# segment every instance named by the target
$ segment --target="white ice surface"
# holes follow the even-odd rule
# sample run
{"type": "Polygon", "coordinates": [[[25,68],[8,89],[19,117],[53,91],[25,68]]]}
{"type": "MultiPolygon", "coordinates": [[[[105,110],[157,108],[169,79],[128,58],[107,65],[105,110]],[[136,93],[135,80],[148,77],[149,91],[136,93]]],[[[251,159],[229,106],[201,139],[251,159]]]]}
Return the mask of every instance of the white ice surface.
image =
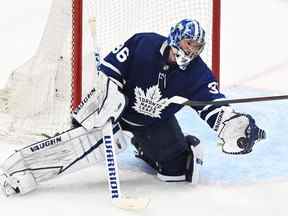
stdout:
{"type": "MultiPolygon", "coordinates": [[[[287,118],[288,101],[278,101],[249,104],[235,105],[236,110],[253,114],[259,126],[265,128],[268,138],[257,145],[251,154],[244,156],[229,156],[222,153],[220,149],[216,146],[215,135],[204,123],[200,122],[197,116],[187,108],[177,115],[185,132],[192,133],[200,137],[205,149],[205,162],[199,186],[194,187],[185,183],[165,183],[158,181],[147,166],[133,157],[133,152],[132,148],[119,157],[122,188],[123,193],[132,196],[144,196],[152,198],[150,204],[144,211],[136,213],[120,210],[112,207],[109,199],[103,164],[43,184],[36,192],[20,197],[7,198],[0,195],[0,215],[18,216],[23,215],[31,216],[90,215],[172,215],[219,215],[224,216],[237,215],[286,216],[288,212],[286,208],[288,189],[288,146],[287,142],[288,126],[287,118]]],[[[288,16],[288,0],[252,0],[232,1],[222,0],[222,34],[221,87],[224,93],[230,98],[235,98],[284,94],[288,92],[287,85],[288,59],[287,44],[288,32],[287,24],[288,16]]],[[[9,72],[29,58],[35,51],[40,39],[50,1],[26,0],[28,1],[7,1],[0,6],[0,25],[1,29],[0,40],[1,78],[0,85],[4,84],[9,72]]],[[[0,162],[4,160],[11,152],[20,146],[7,145],[0,142],[0,162]]]]}

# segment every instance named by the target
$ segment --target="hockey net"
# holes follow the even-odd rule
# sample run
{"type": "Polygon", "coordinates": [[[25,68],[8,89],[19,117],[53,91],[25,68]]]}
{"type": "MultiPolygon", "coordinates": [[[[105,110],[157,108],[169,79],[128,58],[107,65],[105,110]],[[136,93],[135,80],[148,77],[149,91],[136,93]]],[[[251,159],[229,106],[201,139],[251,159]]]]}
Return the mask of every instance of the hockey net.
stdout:
{"type": "Polygon", "coordinates": [[[137,32],[156,32],[166,36],[172,25],[184,18],[194,18],[199,20],[206,30],[207,42],[205,49],[201,55],[214,71],[219,71],[219,35],[211,32],[219,30],[219,23],[214,21],[220,17],[220,0],[179,0],[139,0],[135,1],[127,0],[53,0],[45,30],[38,48],[35,54],[32,58],[12,72],[5,88],[0,91],[0,139],[14,143],[27,143],[43,139],[46,136],[52,136],[56,133],[69,129],[71,125],[71,111],[81,99],[81,95],[85,95],[93,86],[101,85],[97,77],[94,52],[101,53],[102,57],[119,44],[137,32]]]}

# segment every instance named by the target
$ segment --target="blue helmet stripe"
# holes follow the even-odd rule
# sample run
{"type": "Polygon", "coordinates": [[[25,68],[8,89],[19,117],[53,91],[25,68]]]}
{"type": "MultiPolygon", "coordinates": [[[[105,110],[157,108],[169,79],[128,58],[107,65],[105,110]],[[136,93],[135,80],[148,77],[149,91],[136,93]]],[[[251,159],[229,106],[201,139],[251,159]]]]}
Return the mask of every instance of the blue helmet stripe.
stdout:
{"type": "Polygon", "coordinates": [[[202,28],[200,24],[197,20],[185,19],[177,23],[175,26],[171,28],[170,33],[167,40],[169,45],[174,47],[179,48],[179,42],[183,39],[185,38],[192,39],[199,42],[200,43],[205,43],[205,32],[203,28],[202,28]]]}

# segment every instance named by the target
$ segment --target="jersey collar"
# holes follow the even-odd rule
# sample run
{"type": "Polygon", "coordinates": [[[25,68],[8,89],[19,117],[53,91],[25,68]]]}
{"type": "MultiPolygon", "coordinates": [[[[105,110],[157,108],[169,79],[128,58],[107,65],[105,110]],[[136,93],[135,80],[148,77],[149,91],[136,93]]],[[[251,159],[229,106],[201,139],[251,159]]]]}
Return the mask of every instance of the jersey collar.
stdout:
{"type": "Polygon", "coordinates": [[[168,70],[173,69],[173,70],[177,69],[178,69],[178,68],[177,64],[170,64],[168,63],[169,53],[170,49],[171,49],[169,45],[168,46],[168,42],[166,39],[162,44],[160,48],[160,52],[163,58],[162,66],[163,68],[168,66],[170,69],[168,70]]]}
{"type": "Polygon", "coordinates": [[[165,57],[165,51],[167,50],[168,46],[168,42],[166,39],[162,44],[160,50],[161,55],[164,57],[165,57]]]}

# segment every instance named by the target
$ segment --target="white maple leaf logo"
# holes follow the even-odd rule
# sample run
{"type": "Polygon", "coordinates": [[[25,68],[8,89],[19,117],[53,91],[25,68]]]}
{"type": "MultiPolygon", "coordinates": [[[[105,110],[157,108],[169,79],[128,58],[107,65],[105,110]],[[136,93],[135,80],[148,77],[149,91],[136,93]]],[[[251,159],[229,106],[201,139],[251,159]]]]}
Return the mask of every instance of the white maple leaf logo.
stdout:
{"type": "Polygon", "coordinates": [[[162,110],[168,106],[170,104],[168,98],[165,98],[161,99],[162,95],[158,85],[156,85],[151,87],[146,90],[146,95],[145,93],[141,88],[137,87],[134,89],[136,101],[133,107],[132,108],[138,112],[145,115],[156,118],[161,118],[161,114],[162,110]]]}

